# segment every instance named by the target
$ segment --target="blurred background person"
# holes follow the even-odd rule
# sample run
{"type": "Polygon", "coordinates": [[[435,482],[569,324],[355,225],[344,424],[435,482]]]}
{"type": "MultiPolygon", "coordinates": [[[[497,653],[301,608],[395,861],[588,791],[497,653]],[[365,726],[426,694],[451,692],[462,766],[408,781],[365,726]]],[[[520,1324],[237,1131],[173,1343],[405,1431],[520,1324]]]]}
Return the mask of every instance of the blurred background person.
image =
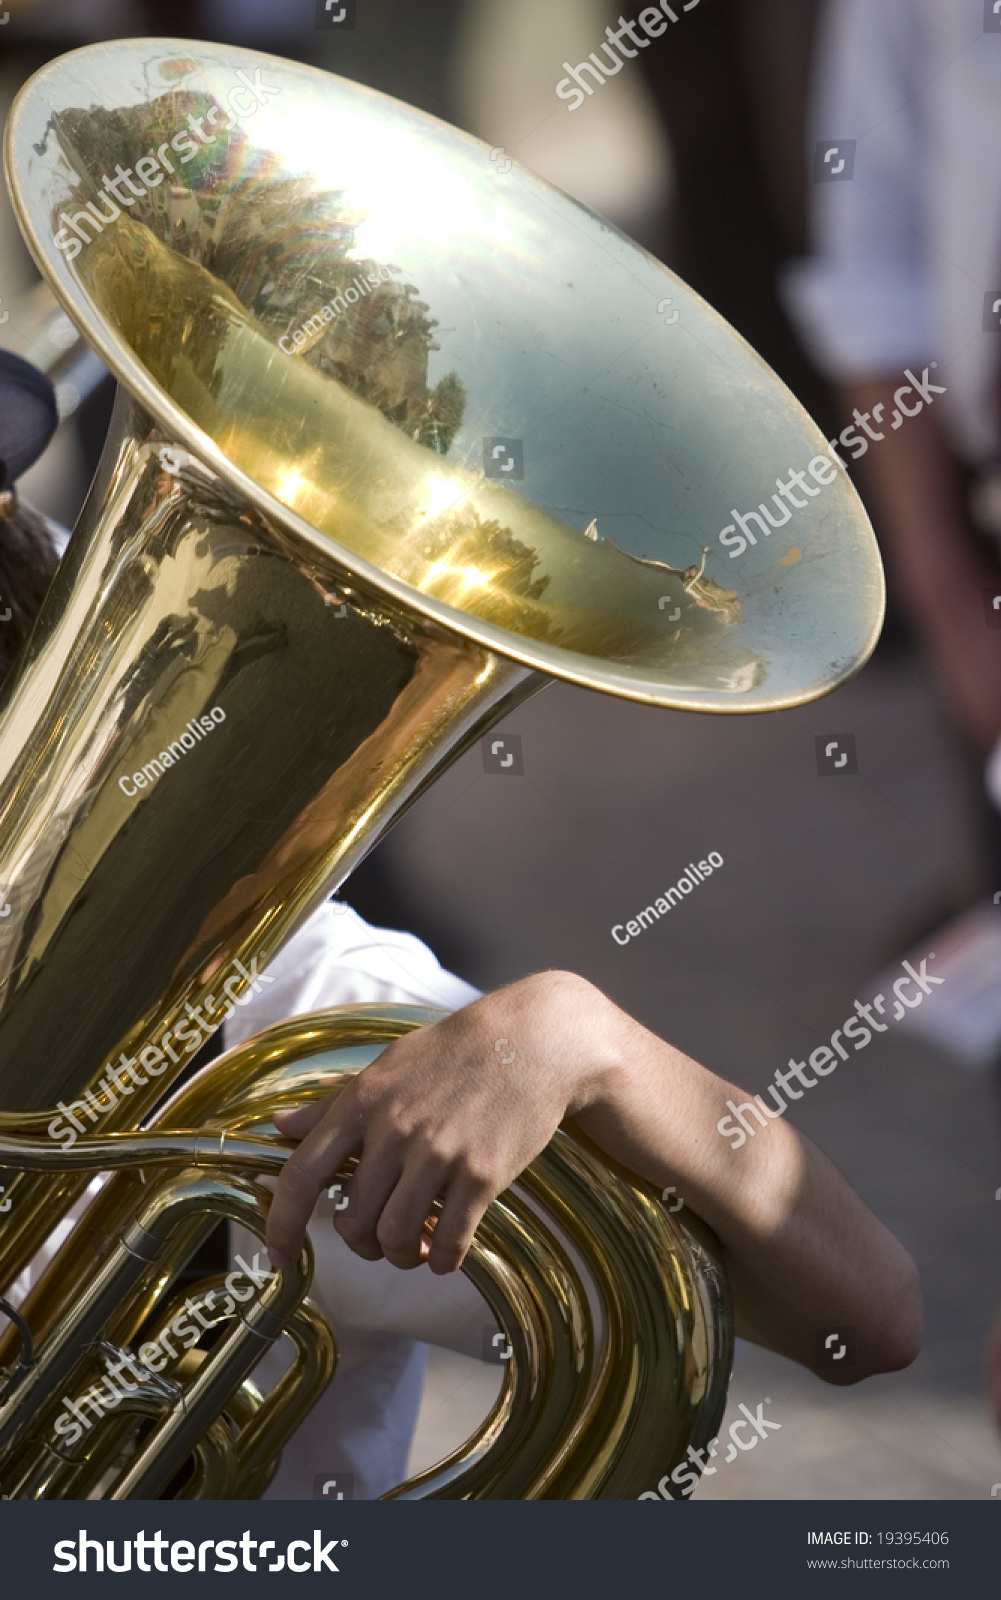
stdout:
{"type": "MultiPolygon", "coordinates": [[[[865,439],[864,474],[897,598],[933,667],[937,683],[975,759],[981,760],[997,745],[991,788],[1001,811],[1001,313],[1001,21],[978,0],[828,0],[817,45],[810,140],[819,181],[813,188],[813,254],[786,274],[788,300],[806,346],[838,390],[846,428],[841,440],[865,439]],[[917,408],[907,375],[933,375],[934,403],[917,408]]],[[[998,1009],[1001,963],[995,916],[966,924],[965,968],[981,969],[998,1009]]],[[[1001,1424],[1001,1322],[992,1337],[991,1376],[994,1407],[1001,1424]]]]}
{"type": "Polygon", "coordinates": [[[812,136],[845,156],[842,180],[817,182],[813,190],[813,255],[787,272],[786,290],[804,342],[839,391],[844,420],[872,419],[872,438],[863,467],[897,594],[931,660],[954,715],[972,745],[985,755],[1001,735],[1001,613],[990,610],[1001,589],[1001,302],[1001,123],[1001,44],[985,28],[983,0],[829,0],[817,49],[812,136]],[[946,392],[903,425],[894,398],[908,369],[920,375],[926,367],[946,392]]]}

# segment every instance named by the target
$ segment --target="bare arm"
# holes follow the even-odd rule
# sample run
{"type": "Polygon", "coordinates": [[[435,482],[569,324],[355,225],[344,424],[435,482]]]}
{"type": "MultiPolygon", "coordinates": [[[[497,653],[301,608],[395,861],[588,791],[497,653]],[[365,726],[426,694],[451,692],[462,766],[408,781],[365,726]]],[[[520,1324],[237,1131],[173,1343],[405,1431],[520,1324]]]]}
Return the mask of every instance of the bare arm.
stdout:
{"type": "Polygon", "coordinates": [[[335,1225],[351,1248],[368,1260],[384,1256],[402,1269],[427,1262],[439,1274],[459,1268],[485,1208],[544,1147],[567,1115],[604,1150],[662,1188],[669,1184],[714,1229],[723,1247],[740,1333],[805,1365],[814,1366],[817,1330],[847,1324],[857,1329],[857,1366],[843,1377],[830,1368],[822,1374],[842,1383],[909,1364],[920,1349],[922,1295],[912,1259],[816,1147],[780,1118],[738,1151],[716,1131],[727,1099],[738,1091],[635,1022],[585,979],[552,971],[525,979],[393,1044],[337,1098],[281,1116],[280,1129],[302,1141],[280,1178],[268,1223],[268,1245],[276,1265],[296,1255],[317,1196],[349,1155],[362,1157],[335,1225]],[[433,1200],[444,1193],[444,1206],[430,1245],[421,1230],[433,1200]]]}

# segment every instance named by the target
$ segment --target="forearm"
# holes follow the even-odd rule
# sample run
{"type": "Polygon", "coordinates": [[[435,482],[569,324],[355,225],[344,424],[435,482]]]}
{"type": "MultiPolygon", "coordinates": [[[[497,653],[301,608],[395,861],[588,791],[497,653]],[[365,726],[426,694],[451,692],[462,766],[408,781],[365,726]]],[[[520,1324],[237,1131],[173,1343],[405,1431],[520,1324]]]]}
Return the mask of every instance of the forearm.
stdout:
{"type": "Polygon", "coordinates": [[[335,1225],[348,1246],[364,1257],[447,1274],[461,1266],[488,1203],[507,1188],[548,1143],[560,1122],[572,1117],[600,1147],[662,1188],[672,1183],[689,1207],[715,1230],[724,1249],[741,1332],[807,1365],[814,1365],[817,1332],[822,1328],[855,1326],[859,1361],[846,1380],[905,1364],[917,1353],[920,1297],[913,1264],[823,1156],[782,1120],[772,1122],[738,1151],[716,1130],[730,1096],[743,1094],[644,1029],[586,980],[564,971],[533,974],[428,1027],[400,1037],[334,1098],[275,1115],[279,1130],[301,1140],[280,1177],[268,1219],[268,1247],[276,1267],[296,1258],[317,1196],[351,1154],[360,1157],[335,1225]],[[430,1240],[423,1224],[436,1197],[443,1202],[430,1240]]]}
{"type": "Polygon", "coordinates": [[[744,1099],[748,1096],[648,1032],[609,1004],[608,1026],[615,1032],[617,1063],[606,1071],[600,1090],[574,1120],[601,1148],[660,1187],[673,1184],[679,1197],[711,1226],[723,1246],[740,1333],[814,1369],[818,1330],[840,1326],[857,1329],[857,1365],[842,1378],[839,1369],[825,1369],[823,1375],[843,1382],[856,1381],[874,1371],[894,1369],[913,1361],[920,1344],[920,1289],[915,1267],[906,1251],[870,1212],[825,1156],[783,1119],[772,1121],[737,1151],[716,1130],[729,1098],[744,1099]]]}

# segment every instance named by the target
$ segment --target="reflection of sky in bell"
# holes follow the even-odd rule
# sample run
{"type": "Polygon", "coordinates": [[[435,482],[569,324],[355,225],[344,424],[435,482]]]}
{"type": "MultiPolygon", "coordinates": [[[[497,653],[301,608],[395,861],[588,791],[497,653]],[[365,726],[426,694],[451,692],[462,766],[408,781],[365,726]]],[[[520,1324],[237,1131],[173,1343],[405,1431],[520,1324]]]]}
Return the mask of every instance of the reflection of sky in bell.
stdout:
{"type": "MultiPolygon", "coordinates": [[[[515,490],[582,531],[596,517],[599,531],[632,553],[684,566],[697,563],[709,544],[709,571],[725,584],[734,578],[733,565],[717,541],[733,506],[748,511],[774,491],[776,476],[806,465],[814,449],[798,412],[749,351],[679,282],[588,213],[524,172],[496,173],[483,147],[422,119],[415,130],[407,113],[340,84],[335,93],[297,94],[296,116],[289,117],[279,97],[245,124],[253,140],[280,153],[290,169],[312,174],[319,189],[345,189],[348,208],[363,212],[355,256],[397,266],[439,320],[428,382],[456,369],[469,394],[464,424],[447,459],[479,473],[485,435],[524,440],[525,478],[515,490]],[[667,289],[681,315],[670,327],[656,310],[667,289]]],[[[832,509],[818,500],[794,517],[795,542],[808,537],[813,518],[832,509]]],[[[756,561],[753,550],[742,561],[744,579],[756,561]]]]}

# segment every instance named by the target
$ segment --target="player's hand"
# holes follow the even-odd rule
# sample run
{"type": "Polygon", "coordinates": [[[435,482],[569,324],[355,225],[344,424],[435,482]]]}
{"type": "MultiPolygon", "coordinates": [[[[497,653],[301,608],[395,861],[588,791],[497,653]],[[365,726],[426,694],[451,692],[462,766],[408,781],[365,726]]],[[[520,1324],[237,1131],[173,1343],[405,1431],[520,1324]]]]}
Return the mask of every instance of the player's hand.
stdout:
{"type": "Polygon", "coordinates": [[[615,1070],[609,1022],[616,1009],[593,985],[569,973],[551,972],[534,975],[487,996],[430,1027],[415,1030],[396,1041],[333,1098],[275,1116],[280,1132],[302,1141],[281,1173],[268,1219],[267,1242],[273,1265],[283,1265],[297,1257],[316,1200],[350,1156],[360,1161],[347,1187],[348,1206],[335,1214],[335,1226],[349,1247],[366,1259],[386,1258],[399,1268],[415,1268],[425,1259],[436,1274],[459,1269],[485,1210],[549,1142],[563,1118],[591,1105],[608,1073],[615,1070]],[[422,1235],[425,1220],[438,1196],[444,1204],[430,1241],[422,1235]]]}

